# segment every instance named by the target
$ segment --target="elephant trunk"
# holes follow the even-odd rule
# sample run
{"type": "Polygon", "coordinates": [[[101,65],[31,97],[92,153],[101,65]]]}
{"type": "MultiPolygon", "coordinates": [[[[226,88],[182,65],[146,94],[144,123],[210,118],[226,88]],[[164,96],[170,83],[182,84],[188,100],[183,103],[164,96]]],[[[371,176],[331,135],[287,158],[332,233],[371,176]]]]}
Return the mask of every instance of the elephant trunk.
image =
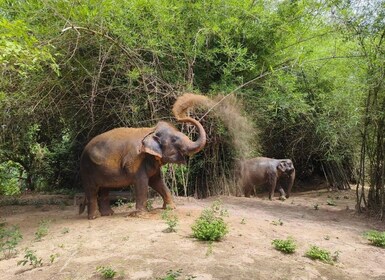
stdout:
{"type": "Polygon", "coordinates": [[[190,123],[194,125],[198,128],[199,138],[195,141],[193,141],[189,140],[186,145],[184,150],[185,154],[190,155],[192,155],[198,152],[203,149],[206,143],[206,133],[203,127],[200,123],[200,122],[194,119],[189,117],[184,117],[186,118],[181,118],[177,120],[181,122],[186,122],[190,123]]]}

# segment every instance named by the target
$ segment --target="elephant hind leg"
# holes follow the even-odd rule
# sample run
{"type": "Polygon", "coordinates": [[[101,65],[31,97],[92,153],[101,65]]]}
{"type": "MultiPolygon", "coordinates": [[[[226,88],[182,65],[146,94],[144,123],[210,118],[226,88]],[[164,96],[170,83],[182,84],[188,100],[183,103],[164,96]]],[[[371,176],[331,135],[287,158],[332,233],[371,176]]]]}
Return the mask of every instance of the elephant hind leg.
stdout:
{"type": "Polygon", "coordinates": [[[86,196],[87,205],[88,219],[94,219],[98,216],[96,215],[97,209],[97,192],[96,188],[86,188],[85,194],[86,196]]]}
{"type": "Polygon", "coordinates": [[[249,198],[252,195],[254,187],[253,185],[246,184],[243,188],[245,197],[249,198]]]}
{"type": "Polygon", "coordinates": [[[100,212],[102,216],[108,216],[113,215],[114,211],[111,209],[110,205],[109,194],[109,190],[105,188],[100,188],[99,192],[98,193],[98,200],[99,212],[100,212]]]}

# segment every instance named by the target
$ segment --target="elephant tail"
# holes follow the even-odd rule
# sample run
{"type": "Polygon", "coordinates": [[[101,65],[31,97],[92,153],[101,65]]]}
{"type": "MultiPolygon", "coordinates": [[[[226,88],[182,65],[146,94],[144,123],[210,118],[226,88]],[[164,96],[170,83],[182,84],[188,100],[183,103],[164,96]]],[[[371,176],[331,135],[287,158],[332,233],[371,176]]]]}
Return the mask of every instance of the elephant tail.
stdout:
{"type": "Polygon", "coordinates": [[[79,205],[79,215],[81,215],[84,211],[87,204],[87,199],[85,195],[84,198],[83,203],[82,201],[79,205]]]}

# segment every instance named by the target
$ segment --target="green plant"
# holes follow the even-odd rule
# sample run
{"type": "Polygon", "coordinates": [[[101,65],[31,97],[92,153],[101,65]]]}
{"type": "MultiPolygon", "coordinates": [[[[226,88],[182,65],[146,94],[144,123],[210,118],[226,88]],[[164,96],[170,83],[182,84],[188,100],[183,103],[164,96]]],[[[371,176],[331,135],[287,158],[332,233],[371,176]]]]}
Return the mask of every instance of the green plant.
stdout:
{"type": "Polygon", "coordinates": [[[50,263],[52,264],[59,255],[57,254],[51,254],[50,257],[50,263]]]}
{"type": "Polygon", "coordinates": [[[97,268],[97,272],[99,272],[104,279],[110,279],[114,278],[117,273],[114,269],[108,266],[98,266],[97,268]]]}
{"type": "Polygon", "coordinates": [[[240,223],[242,224],[246,224],[246,222],[244,218],[243,217],[240,223]]]}
{"type": "Polygon", "coordinates": [[[167,208],[162,212],[161,217],[166,223],[168,226],[168,228],[163,231],[165,232],[176,232],[176,229],[175,229],[178,224],[178,218],[177,216],[168,205],[167,208]]]}
{"type": "Polygon", "coordinates": [[[125,203],[122,198],[118,198],[116,202],[115,203],[116,206],[119,207],[123,206],[125,203]]]}
{"type": "Polygon", "coordinates": [[[327,201],[327,205],[332,206],[336,206],[336,204],[333,199],[328,199],[327,201]]]}
{"type": "Polygon", "coordinates": [[[158,280],[177,280],[180,275],[182,270],[172,271],[174,270],[170,270],[168,271],[166,276],[162,278],[158,278],[158,280]]]}
{"type": "Polygon", "coordinates": [[[208,247],[206,252],[206,256],[208,256],[212,254],[213,252],[213,243],[211,240],[208,244],[208,247]]]}
{"type": "Polygon", "coordinates": [[[153,207],[153,203],[154,201],[150,199],[148,201],[147,199],[146,206],[147,210],[150,211],[154,209],[153,207]]]}
{"type": "Polygon", "coordinates": [[[35,240],[37,241],[41,241],[43,237],[47,235],[48,233],[48,225],[49,227],[50,220],[42,220],[39,222],[39,226],[36,232],[35,233],[35,240]]]}
{"type": "Polygon", "coordinates": [[[287,254],[291,254],[295,252],[296,246],[295,241],[291,238],[290,237],[285,240],[278,239],[274,239],[272,242],[272,244],[276,250],[280,251],[287,254]]]}
{"type": "Polygon", "coordinates": [[[1,251],[6,259],[7,259],[13,256],[17,253],[16,247],[22,238],[22,236],[17,226],[13,226],[8,228],[5,227],[4,223],[0,228],[0,253],[1,251]]]}
{"type": "Polygon", "coordinates": [[[17,264],[17,265],[21,265],[20,264],[24,266],[25,265],[28,263],[35,268],[43,265],[42,260],[43,259],[39,258],[35,255],[35,251],[28,249],[26,249],[24,257],[24,259],[19,261],[17,264]]]}
{"type": "Polygon", "coordinates": [[[370,241],[371,245],[373,245],[379,247],[385,248],[385,232],[381,232],[374,230],[367,232],[363,235],[370,241]]]}
{"type": "Polygon", "coordinates": [[[66,228],[63,228],[62,232],[60,233],[65,234],[69,233],[69,228],[65,227],[66,228]]]}
{"type": "Polygon", "coordinates": [[[318,260],[322,261],[326,263],[332,264],[338,257],[339,252],[335,252],[336,256],[334,259],[330,252],[324,249],[322,249],[317,246],[312,245],[309,250],[305,253],[305,256],[309,258],[314,260],[318,260]]]}
{"type": "Polygon", "coordinates": [[[278,225],[281,226],[283,225],[283,221],[280,219],[277,220],[279,221],[272,221],[272,224],[278,226],[278,225]]]}
{"type": "Polygon", "coordinates": [[[207,241],[217,241],[223,238],[228,232],[228,227],[223,218],[224,215],[227,215],[227,211],[222,208],[220,204],[215,203],[209,208],[203,210],[200,216],[195,222],[192,227],[193,235],[196,239],[207,241]]]}

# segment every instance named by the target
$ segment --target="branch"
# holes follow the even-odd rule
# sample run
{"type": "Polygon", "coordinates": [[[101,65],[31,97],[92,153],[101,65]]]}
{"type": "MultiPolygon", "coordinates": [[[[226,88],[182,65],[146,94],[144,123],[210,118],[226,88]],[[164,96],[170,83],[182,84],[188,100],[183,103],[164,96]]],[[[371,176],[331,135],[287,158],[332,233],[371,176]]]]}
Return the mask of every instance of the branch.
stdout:
{"type": "MultiPolygon", "coordinates": [[[[100,36],[109,40],[110,41],[124,52],[126,55],[131,56],[133,55],[134,56],[138,57],[136,53],[131,50],[129,50],[122,45],[115,39],[108,35],[108,34],[91,29],[87,27],[71,26],[62,29],[61,33],[63,33],[69,30],[73,30],[80,34],[79,30],[81,30],[85,31],[94,35],[100,36]]],[[[136,65],[138,68],[138,69],[140,68],[136,65]]]]}

